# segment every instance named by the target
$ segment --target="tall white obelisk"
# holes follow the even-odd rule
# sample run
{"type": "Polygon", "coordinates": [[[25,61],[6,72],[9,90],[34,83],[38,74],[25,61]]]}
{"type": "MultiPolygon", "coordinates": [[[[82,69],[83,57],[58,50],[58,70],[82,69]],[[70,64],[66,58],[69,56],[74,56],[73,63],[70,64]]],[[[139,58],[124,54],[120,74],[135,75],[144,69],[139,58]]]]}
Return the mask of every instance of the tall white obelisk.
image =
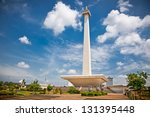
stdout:
{"type": "Polygon", "coordinates": [[[86,75],[91,75],[91,57],[90,42],[90,37],[89,22],[89,17],[91,16],[90,12],[87,7],[86,8],[83,13],[84,19],[84,37],[83,52],[83,66],[82,70],[83,68],[83,73],[81,74],[86,75]]]}
{"type": "Polygon", "coordinates": [[[86,8],[83,13],[84,19],[84,34],[83,51],[83,71],[82,75],[68,75],[60,76],[64,79],[68,81],[74,85],[74,86],[82,88],[83,87],[98,87],[103,83],[108,81],[106,77],[103,75],[95,75],[91,73],[91,58],[90,41],[90,32],[89,21],[89,17],[91,16],[90,12],[87,7],[86,8]]]}

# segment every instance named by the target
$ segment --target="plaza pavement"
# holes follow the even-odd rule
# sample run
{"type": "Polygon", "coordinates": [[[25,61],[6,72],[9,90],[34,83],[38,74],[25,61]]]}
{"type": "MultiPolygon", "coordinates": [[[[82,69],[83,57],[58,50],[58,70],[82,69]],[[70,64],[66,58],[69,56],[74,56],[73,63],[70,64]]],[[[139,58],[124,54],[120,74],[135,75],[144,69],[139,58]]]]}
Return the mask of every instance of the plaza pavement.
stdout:
{"type": "Polygon", "coordinates": [[[128,100],[128,97],[122,94],[116,93],[109,93],[108,95],[102,96],[96,96],[92,97],[88,96],[82,96],[79,94],[62,94],[60,95],[61,94],[49,95],[40,95],[24,96],[0,96],[0,100],[128,100]]]}

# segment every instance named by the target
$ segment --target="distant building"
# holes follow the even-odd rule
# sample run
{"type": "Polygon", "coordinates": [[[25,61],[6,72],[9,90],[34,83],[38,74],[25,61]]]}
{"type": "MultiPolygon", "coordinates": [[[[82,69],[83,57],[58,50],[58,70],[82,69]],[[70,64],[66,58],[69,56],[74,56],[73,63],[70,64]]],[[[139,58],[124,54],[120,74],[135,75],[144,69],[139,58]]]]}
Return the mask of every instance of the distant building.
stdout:
{"type": "Polygon", "coordinates": [[[47,88],[48,84],[40,84],[41,88],[43,89],[47,88]]]}
{"type": "Polygon", "coordinates": [[[112,77],[108,77],[108,82],[106,82],[106,86],[112,86],[113,84],[113,78],[112,77]]]}
{"type": "Polygon", "coordinates": [[[146,81],[146,86],[150,87],[150,74],[148,74],[148,77],[146,81]]]}

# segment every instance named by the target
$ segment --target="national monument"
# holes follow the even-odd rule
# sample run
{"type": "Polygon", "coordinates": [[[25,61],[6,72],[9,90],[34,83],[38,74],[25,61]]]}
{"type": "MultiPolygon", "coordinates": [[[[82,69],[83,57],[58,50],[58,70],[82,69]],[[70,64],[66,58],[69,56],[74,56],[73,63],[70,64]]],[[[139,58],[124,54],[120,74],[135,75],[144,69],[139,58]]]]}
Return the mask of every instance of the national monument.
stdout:
{"type": "Polygon", "coordinates": [[[104,75],[100,75],[92,74],[91,69],[91,58],[90,41],[90,33],[89,22],[89,18],[91,15],[91,14],[87,7],[86,8],[83,12],[84,20],[84,36],[83,53],[83,62],[82,71],[82,75],[68,75],[60,76],[64,79],[67,80],[72,83],[75,87],[81,87],[79,88],[86,87],[100,87],[102,83],[104,83],[108,81],[108,80],[104,75]]]}

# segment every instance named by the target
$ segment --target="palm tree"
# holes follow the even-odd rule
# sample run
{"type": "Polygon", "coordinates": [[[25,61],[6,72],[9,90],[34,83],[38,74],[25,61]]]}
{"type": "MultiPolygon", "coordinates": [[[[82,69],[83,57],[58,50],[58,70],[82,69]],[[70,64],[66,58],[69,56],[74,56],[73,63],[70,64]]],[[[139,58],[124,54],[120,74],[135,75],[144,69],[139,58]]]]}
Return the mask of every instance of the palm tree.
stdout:
{"type": "Polygon", "coordinates": [[[34,94],[37,94],[35,93],[41,89],[40,83],[39,85],[38,80],[34,80],[29,86],[29,90],[34,92],[34,94]]]}

